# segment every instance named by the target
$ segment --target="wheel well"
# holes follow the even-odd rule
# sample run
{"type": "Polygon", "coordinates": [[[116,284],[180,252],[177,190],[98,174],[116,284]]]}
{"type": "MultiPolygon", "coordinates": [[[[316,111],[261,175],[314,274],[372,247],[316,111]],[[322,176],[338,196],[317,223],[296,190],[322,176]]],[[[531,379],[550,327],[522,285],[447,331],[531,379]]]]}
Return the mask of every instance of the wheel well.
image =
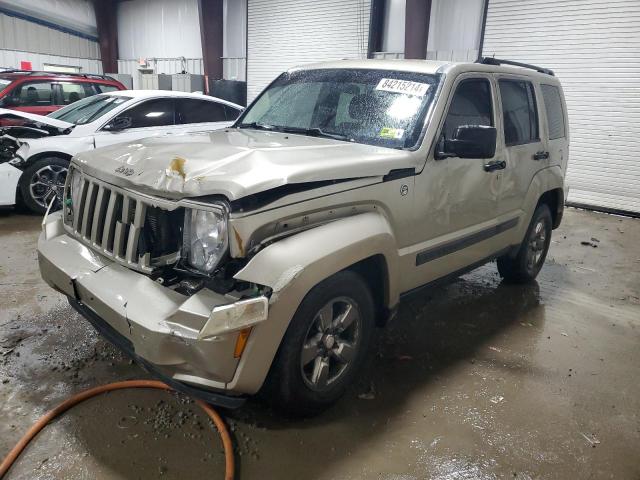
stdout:
{"type": "Polygon", "coordinates": [[[43,152],[34,155],[28,158],[26,163],[25,168],[37,161],[43,158],[52,157],[60,158],[65,160],[70,161],[72,157],[72,155],[66,153],[53,151],[43,152]]]}
{"type": "Polygon", "coordinates": [[[563,213],[564,205],[564,194],[561,188],[550,190],[544,193],[540,198],[537,205],[545,204],[549,207],[552,217],[552,221],[553,229],[557,228],[560,225],[563,213]]]}
{"type": "Polygon", "coordinates": [[[390,314],[388,307],[387,309],[389,292],[388,285],[388,271],[385,259],[383,255],[379,254],[367,258],[347,268],[347,270],[351,270],[361,275],[368,285],[371,290],[375,305],[376,314],[376,325],[380,326],[384,326],[390,314]]]}

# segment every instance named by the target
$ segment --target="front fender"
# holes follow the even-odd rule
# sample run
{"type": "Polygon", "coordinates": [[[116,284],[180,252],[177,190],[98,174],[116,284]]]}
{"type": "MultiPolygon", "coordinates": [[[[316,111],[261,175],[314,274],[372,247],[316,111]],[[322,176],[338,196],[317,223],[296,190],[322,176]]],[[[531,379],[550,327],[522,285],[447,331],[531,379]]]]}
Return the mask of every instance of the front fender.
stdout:
{"type": "Polygon", "coordinates": [[[398,253],[394,235],[388,222],[381,214],[370,212],[337,220],[281,240],[267,247],[254,256],[244,268],[235,275],[236,279],[268,286],[273,290],[270,302],[268,319],[254,328],[233,380],[227,388],[246,393],[254,393],[261,387],[288,326],[300,303],[313,287],[328,277],[360,261],[375,255],[382,255],[386,261],[388,290],[385,296],[386,307],[396,306],[399,298],[398,283],[398,253]]]}

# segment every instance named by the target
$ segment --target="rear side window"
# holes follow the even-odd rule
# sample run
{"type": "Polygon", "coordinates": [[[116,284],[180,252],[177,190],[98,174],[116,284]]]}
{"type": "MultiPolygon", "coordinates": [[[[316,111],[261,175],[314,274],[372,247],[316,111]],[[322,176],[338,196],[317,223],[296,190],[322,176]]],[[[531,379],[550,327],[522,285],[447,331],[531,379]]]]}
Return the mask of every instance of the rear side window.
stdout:
{"type": "Polygon", "coordinates": [[[477,126],[493,126],[493,120],[491,94],[491,87],[489,81],[485,79],[468,79],[461,82],[457,87],[448,112],[445,122],[443,132],[445,139],[449,140],[454,138],[456,130],[460,126],[472,125],[477,126]]]}
{"type": "Polygon", "coordinates": [[[173,99],[154,99],[146,101],[131,108],[118,115],[118,117],[131,117],[131,128],[138,128],[164,126],[174,125],[174,104],[173,99]]]}
{"type": "Polygon", "coordinates": [[[210,122],[221,122],[226,121],[225,109],[223,104],[212,101],[193,99],[176,99],[176,123],[181,124],[203,123],[210,122]]]}
{"type": "Polygon", "coordinates": [[[502,102],[505,143],[509,146],[531,143],[539,140],[538,123],[538,117],[533,86],[530,82],[514,80],[500,80],[499,85],[502,102]]]}
{"type": "Polygon", "coordinates": [[[242,110],[225,105],[224,108],[225,108],[226,120],[231,121],[236,120],[240,114],[242,110]]]}
{"type": "Polygon", "coordinates": [[[544,102],[548,125],[549,133],[549,139],[551,140],[565,137],[566,135],[563,109],[562,102],[559,90],[556,86],[542,84],[541,87],[542,95],[544,102]]]}
{"type": "Polygon", "coordinates": [[[73,103],[88,96],[92,96],[94,93],[90,88],[90,86],[85,84],[79,83],[61,83],[62,97],[63,105],[68,105],[73,103]]]}

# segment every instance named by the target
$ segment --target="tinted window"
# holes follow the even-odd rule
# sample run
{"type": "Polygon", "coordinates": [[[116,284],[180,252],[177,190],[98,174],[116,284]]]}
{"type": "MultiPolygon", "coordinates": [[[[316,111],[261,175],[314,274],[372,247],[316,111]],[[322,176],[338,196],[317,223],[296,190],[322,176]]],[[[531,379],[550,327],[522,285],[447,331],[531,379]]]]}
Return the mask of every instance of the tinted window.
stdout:
{"type": "Polygon", "coordinates": [[[228,106],[224,106],[226,118],[228,121],[232,121],[237,119],[241,112],[241,110],[228,106]]]}
{"type": "Polygon", "coordinates": [[[549,133],[549,139],[551,140],[564,137],[566,136],[565,129],[564,116],[561,97],[558,87],[550,85],[541,85],[542,97],[543,97],[547,118],[549,133]]]}
{"type": "Polygon", "coordinates": [[[86,97],[95,94],[91,90],[89,85],[85,85],[81,83],[61,83],[62,96],[62,100],[64,105],[68,105],[86,97]]]}
{"type": "Polygon", "coordinates": [[[484,79],[469,79],[461,82],[456,89],[455,94],[452,100],[445,122],[443,132],[446,139],[453,139],[456,130],[459,126],[468,125],[493,126],[492,104],[491,97],[491,87],[489,81],[484,79]]]}
{"type": "Polygon", "coordinates": [[[13,96],[18,102],[18,106],[48,106],[53,104],[52,97],[52,86],[50,82],[40,82],[36,83],[26,83],[18,86],[14,91],[13,96]]]}
{"type": "Polygon", "coordinates": [[[181,124],[185,124],[211,122],[219,122],[226,121],[226,116],[223,104],[211,101],[192,99],[176,99],[176,123],[181,124]]]}
{"type": "Polygon", "coordinates": [[[136,128],[162,126],[174,125],[174,104],[173,99],[156,99],[146,101],[127,110],[117,117],[131,117],[131,128],[136,128]]]}
{"type": "Polygon", "coordinates": [[[506,145],[516,145],[530,143],[539,140],[538,127],[538,120],[533,85],[529,82],[524,81],[500,80],[499,83],[502,103],[505,141],[506,145]]]}

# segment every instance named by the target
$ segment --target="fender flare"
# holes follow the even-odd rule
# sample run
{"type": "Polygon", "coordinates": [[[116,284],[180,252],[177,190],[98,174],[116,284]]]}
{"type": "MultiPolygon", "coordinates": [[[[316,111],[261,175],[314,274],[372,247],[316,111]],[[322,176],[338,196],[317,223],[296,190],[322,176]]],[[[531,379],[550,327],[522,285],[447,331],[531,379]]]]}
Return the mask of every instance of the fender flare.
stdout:
{"type": "Polygon", "coordinates": [[[554,165],[538,171],[533,177],[526,194],[522,207],[522,211],[526,212],[525,221],[520,223],[518,229],[518,237],[521,241],[525,234],[537,205],[543,195],[549,191],[559,189],[562,191],[562,199],[564,202],[564,193],[565,189],[564,178],[560,165],[554,165]]]}

